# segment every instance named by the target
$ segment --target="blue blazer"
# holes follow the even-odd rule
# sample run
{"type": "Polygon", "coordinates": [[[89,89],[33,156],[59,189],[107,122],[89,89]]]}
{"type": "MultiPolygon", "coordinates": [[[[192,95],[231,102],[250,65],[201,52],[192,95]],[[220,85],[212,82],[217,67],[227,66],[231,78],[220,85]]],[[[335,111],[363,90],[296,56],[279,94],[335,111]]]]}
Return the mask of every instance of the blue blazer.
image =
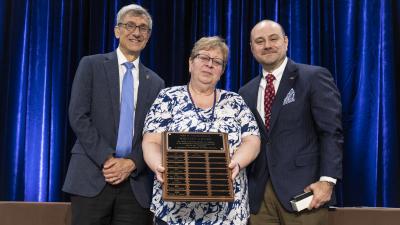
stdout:
{"type": "MultiPolygon", "coordinates": [[[[341,114],[342,110],[339,93],[330,72],[324,68],[310,65],[298,64],[289,59],[285,69],[272,106],[270,129],[267,133],[263,120],[257,110],[257,97],[261,76],[256,77],[240,89],[239,92],[256,117],[257,122],[260,128],[261,138],[261,149],[259,157],[247,168],[249,184],[249,197],[251,213],[256,214],[259,210],[267,182],[270,179],[279,200],[286,210],[293,212],[290,202],[291,198],[303,192],[305,187],[319,180],[320,176],[327,176],[339,179],[342,177],[342,152],[343,138],[341,120],[341,114]]],[[[335,202],[334,195],[330,204],[335,202]]]]}
{"type": "MultiPolygon", "coordinates": [[[[89,197],[97,196],[106,184],[102,171],[103,164],[109,156],[115,153],[118,132],[120,109],[119,73],[117,55],[115,51],[110,53],[87,56],[82,58],[78,67],[73,83],[69,108],[69,118],[71,126],[77,138],[76,142],[72,149],[70,163],[62,191],[72,194],[89,197]]],[[[136,163],[136,169],[131,175],[129,180],[133,193],[142,207],[148,208],[150,204],[153,180],[153,175],[144,162],[141,144],[145,116],[159,92],[165,85],[163,80],[151,70],[140,64],[139,69],[139,83],[134,126],[134,135],[132,143],[132,152],[128,157],[136,163]]]]}

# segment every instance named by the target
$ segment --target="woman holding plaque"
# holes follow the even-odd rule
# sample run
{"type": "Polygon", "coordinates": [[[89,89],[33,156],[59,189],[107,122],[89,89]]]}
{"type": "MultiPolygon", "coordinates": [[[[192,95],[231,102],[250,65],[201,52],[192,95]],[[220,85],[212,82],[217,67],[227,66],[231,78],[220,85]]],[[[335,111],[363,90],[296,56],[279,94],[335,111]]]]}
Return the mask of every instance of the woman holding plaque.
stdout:
{"type": "Polygon", "coordinates": [[[196,42],[189,58],[189,71],[191,76],[188,85],[179,86],[163,89],[159,94],[149,111],[145,121],[143,142],[142,143],[144,158],[149,167],[153,170],[156,176],[154,183],[151,209],[154,213],[156,224],[246,224],[249,215],[247,177],[244,168],[255,159],[259,152],[260,141],[258,128],[254,116],[238,94],[215,88],[225,68],[228,56],[228,48],[223,39],[216,37],[205,37],[196,42]],[[229,164],[232,173],[234,202],[181,202],[163,201],[162,194],[163,173],[165,169],[162,164],[162,135],[163,131],[176,132],[220,132],[227,133],[231,160],[229,164]]]}

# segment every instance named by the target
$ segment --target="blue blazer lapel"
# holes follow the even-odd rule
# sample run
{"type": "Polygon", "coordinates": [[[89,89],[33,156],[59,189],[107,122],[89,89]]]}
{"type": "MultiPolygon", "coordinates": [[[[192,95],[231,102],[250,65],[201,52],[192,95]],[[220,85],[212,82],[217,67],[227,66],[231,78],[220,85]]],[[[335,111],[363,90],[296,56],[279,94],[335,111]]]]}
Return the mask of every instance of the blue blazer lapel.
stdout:
{"type": "Polygon", "coordinates": [[[137,101],[135,111],[135,126],[134,131],[135,129],[133,144],[136,140],[138,136],[143,135],[140,133],[144,124],[142,124],[138,121],[143,121],[147,113],[147,111],[145,111],[147,102],[148,96],[152,89],[151,84],[151,78],[148,72],[148,70],[143,64],[139,63],[139,84],[137,97],[137,101]]]}
{"type": "Polygon", "coordinates": [[[105,67],[106,76],[108,80],[109,88],[111,99],[114,122],[114,127],[116,134],[118,131],[120,112],[120,101],[119,80],[119,76],[118,61],[116,52],[114,51],[115,52],[108,53],[104,62],[104,69],[105,67]]]}
{"type": "MultiPolygon", "coordinates": [[[[260,83],[262,76],[263,75],[259,75],[254,82],[252,82],[250,87],[248,88],[252,91],[248,92],[248,94],[249,98],[247,99],[248,105],[248,106],[252,111],[253,112],[258,124],[264,124],[264,120],[263,119],[260,115],[257,109],[258,92],[260,83]]],[[[260,126],[259,129],[262,135],[267,136],[267,132],[265,126],[260,126]]]]}
{"type": "Polygon", "coordinates": [[[255,110],[255,112],[259,112],[257,110],[257,99],[259,87],[260,82],[261,78],[261,76],[258,76],[255,81],[256,82],[252,82],[250,87],[248,88],[252,91],[248,92],[249,99],[248,97],[247,101],[248,99],[248,107],[255,110]]]}
{"type": "Polygon", "coordinates": [[[269,133],[273,128],[273,127],[278,117],[280,109],[281,109],[283,105],[283,101],[289,91],[293,86],[298,74],[297,73],[297,67],[293,61],[289,59],[288,60],[288,61],[282,77],[281,81],[279,85],[278,90],[273,103],[271,111],[271,119],[269,133]]]}

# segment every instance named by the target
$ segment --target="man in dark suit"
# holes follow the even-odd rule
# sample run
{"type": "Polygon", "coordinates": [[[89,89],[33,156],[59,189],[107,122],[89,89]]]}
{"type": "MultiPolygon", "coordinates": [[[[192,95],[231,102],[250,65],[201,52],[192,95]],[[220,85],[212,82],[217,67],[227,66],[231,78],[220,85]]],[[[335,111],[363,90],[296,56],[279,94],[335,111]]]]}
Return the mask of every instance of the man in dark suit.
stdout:
{"type": "Polygon", "coordinates": [[[149,209],[153,180],[152,175],[144,162],[141,145],[144,120],[148,110],[161,89],[164,88],[164,81],[155,73],[140,63],[139,59],[140,53],[145,47],[150,37],[152,26],[152,20],[148,12],[140,6],[134,4],[123,7],[118,13],[116,26],[114,30],[115,36],[119,41],[119,45],[116,51],[105,54],[93,55],[82,58],[76,73],[73,85],[69,110],[69,117],[71,126],[77,136],[77,140],[73,148],[67,175],[62,190],[71,194],[72,212],[72,225],[101,224],[148,224],[151,220],[149,209]]]}
{"type": "Polygon", "coordinates": [[[327,205],[334,203],[333,189],[336,182],[342,175],[342,151],[343,139],[341,121],[341,106],[339,93],[331,75],[325,68],[295,63],[286,56],[288,43],[288,39],[282,27],[278,23],[268,20],[264,20],[255,25],[251,32],[251,49],[254,57],[262,65],[263,73],[238,90],[255,115],[260,128],[262,141],[260,155],[248,169],[250,210],[252,214],[257,214],[251,216],[251,224],[304,224],[309,225],[326,223],[327,215],[327,205]],[[295,212],[290,203],[291,198],[304,191],[313,191],[313,197],[308,209],[299,213],[295,212]]]}

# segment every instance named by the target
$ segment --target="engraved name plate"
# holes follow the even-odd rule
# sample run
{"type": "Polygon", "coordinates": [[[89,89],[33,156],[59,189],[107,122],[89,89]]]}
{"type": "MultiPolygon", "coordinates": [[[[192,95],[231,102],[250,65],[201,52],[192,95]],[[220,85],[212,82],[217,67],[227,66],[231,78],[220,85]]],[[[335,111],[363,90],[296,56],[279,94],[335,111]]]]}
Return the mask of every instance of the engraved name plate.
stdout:
{"type": "Polygon", "coordinates": [[[201,132],[164,132],[162,137],[163,147],[163,164],[166,169],[164,173],[163,195],[163,199],[167,201],[174,201],[229,202],[234,200],[233,186],[231,178],[231,171],[228,167],[229,161],[229,154],[228,135],[225,133],[201,132]]]}

